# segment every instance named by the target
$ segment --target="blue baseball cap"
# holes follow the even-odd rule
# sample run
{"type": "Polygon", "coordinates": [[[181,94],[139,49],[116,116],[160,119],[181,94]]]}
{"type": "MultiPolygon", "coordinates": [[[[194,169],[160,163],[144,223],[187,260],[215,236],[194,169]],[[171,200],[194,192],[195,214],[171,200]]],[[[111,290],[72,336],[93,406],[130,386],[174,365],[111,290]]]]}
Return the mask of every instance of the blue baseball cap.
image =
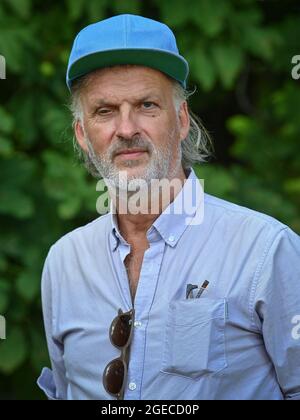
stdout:
{"type": "Polygon", "coordinates": [[[72,82],[84,75],[97,69],[125,64],[131,64],[145,66],[161,71],[177,81],[185,88],[189,70],[188,62],[179,54],[174,34],[168,26],[160,22],[147,18],[134,15],[125,14],[112,17],[90,25],[80,31],[75,39],[70,56],[68,65],[66,81],[69,89],[71,89],[72,82]]]}

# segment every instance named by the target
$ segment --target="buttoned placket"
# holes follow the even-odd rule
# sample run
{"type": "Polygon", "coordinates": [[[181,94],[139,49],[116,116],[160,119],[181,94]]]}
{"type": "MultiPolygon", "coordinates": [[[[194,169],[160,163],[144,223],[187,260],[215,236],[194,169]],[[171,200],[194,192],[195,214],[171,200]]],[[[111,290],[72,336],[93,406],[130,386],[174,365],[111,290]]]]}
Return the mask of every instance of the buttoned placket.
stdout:
{"type": "MultiPolygon", "coordinates": [[[[142,264],[139,281],[134,302],[135,313],[134,332],[130,350],[130,361],[128,371],[127,381],[124,394],[124,399],[133,400],[141,399],[142,386],[144,367],[144,360],[147,330],[149,316],[155,295],[160,269],[164,254],[165,242],[158,233],[152,228],[147,236],[150,246],[145,252],[142,264]]],[[[120,285],[127,302],[132,305],[128,275],[124,263],[126,257],[130,252],[130,245],[123,241],[119,241],[114,257],[116,259],[116,266],[119,267],[119,273],[120,285]]]]}

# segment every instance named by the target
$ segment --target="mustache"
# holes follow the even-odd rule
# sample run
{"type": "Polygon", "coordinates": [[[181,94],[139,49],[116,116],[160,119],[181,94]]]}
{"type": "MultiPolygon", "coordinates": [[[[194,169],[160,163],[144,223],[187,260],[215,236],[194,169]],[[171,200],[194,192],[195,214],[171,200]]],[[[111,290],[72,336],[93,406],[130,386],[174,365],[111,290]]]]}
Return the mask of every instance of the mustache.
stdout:
{"type": "MultiPolygon", "coordinates": [[[[168,146],[167,142],[160,147],[156,146],[150,141],[144,138],[140,135],[135,135],[131,137],[120,137],[113,143],[109,146],[105,152],[100,154],[96,152],[93,145],[93,141],[85,134],[85,140],[88,147],[87,155],[92,159],[100,160],[104,160],[108,162],[112,162],[116,155],[126,150],[139,149],[149,153],[150,158],[155,154],[165,151],[165,146],[168,146]]],[[[173,138],[174,131],[166,133],[166,138],[169,140],[173,138]]]]}
{"type": "Polygon", "coordinates": [[[108,151],[109,157],[113,158],[120,153],[124,151],[128,151],[136,149],[139,149],[147,152],[152,153],[152,152],[154,148],[152,144],[148,141],[140,137],[136,138],[137,137],[132,137],[134,138],[128,139],[123,138],[111,147],[108,151]]]}

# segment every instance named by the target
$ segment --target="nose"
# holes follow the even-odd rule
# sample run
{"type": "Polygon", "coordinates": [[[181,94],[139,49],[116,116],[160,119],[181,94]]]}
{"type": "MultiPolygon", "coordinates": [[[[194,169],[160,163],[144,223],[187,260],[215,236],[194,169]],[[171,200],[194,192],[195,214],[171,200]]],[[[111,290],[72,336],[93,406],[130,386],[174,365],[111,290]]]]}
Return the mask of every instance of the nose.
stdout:
{"type": "Polygon", "coordinates": [[[129,108],[124,108],[121,110],[120,108],[118,119],[116,125],[116,136],[120,138],[130,139],[134,136],[140,134],[140,130],[138,126],[138,123],[137,118],[134,114],[134,111],[128,107],[129,108]]]}

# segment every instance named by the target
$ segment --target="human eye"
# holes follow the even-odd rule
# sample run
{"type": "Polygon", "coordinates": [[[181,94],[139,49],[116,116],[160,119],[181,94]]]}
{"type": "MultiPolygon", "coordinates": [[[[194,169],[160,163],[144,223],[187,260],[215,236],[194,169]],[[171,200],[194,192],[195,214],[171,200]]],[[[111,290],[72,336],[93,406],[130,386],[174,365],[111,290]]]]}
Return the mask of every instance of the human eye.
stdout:
{"type": "Polygon", "coordinates": [[[107,108],[99,108],[96,110],[96,114],[101,116],[105,116],[110,114],[112,111],[111,109],[107,108]]]}
{"type": "Polygon", "coordinates": [[[148,101],[146,101],[142,103],[142,105],[143,109],[147,110],[151,110],[155,108],[157,106],[154,102],[148,101]]]}

